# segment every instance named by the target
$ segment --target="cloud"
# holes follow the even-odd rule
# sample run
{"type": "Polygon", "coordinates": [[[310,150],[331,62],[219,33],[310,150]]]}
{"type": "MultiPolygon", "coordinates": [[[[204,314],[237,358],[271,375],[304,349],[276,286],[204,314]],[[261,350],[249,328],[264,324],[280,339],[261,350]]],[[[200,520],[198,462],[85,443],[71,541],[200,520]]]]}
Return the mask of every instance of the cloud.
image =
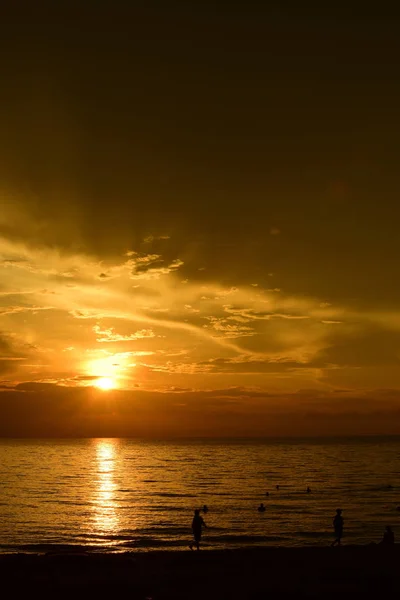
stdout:
{"type": "Polygon", "coordinates": [[[157,240],[169,240],[170,238],[170,236],[166,235],[155,236],[153,235],[149,235],[144,238],[144,243],[151,243],[157,240]]]}
{"type": "Polygon", "coordinates": [[[8,241],[6,248],[0,246],[11,262],[1,268],[0,315],[7,336],[18,331],[18,338],[12,338],[18,351],[15,359],[2,360],[1,369],[8,381],[22,382],[37,378],[45,382],[57,381],[64,386],[80,385],[77,378],[102,372],[102,365],[119,376],[122,385],[130,390],[139,380],[141,388],[165,389],[167,377],[169,386],[186,387],[188,376],[193,386],[201,389],[225,385],[230,381],[247,385],[250,380],[266,389],[292,391],[299,386],[358,388],[363,375],[371,386],[379,386],[377,368],[388,377],[388,385],[395,387],[394,369],[397,362],[395,342],[384,336],[380,340],[377,331],[400,331],[400,316],[395,312],[363,311],[303,294],[276,293],[265,285],[267,274],[253,273],[246,283],[235,278],[219,284],[211,259],[207,263],[207,279],[196,280],[198,261],[189,253],[183,255],[188,282],[181,287],[180,263],[174,263],[174,256],[181,254],[178,245],[168,244],[170,255],[162,255],[156,244],[152,253],[130,251],[122,256],[97,257],[83,254],[37,249],[8,241]],[[385,347],[380,359],[368,358],[368,352],[356,344],[359,335],[373,331],[377,335],[365,337],[366,346],[385,347]],[[138,352],[124,357],[122,350],[133,341],[138,352]],[[349,354],[342,348],[350,342],[352,350],[349,354]],[[92,349],[94,339],[104,348],[92,349]],[[103,352],[107,345],[116,352],[103,352]],[[140,359],[147,356],[152,358],[141,364],[140,359]]]}
{"type": "Polygon", "coordinates": [[[106,329],[102,330],[100,326],[97,325],[93,327],[93,330],[97,335],[96,341],[101,343],[106,342],[116,342],[135,341],[141,339],[147,338],[151,338],[155,337],[154,332],[150,329],[145,329],[139,330],[134,333],[126,335],[123,335],[115,333],[113,328],[106,329]]]}
{"type": "Polygon", "coordinates": [[[224,298],[227,296],[235,294],[238,292],[239,292],[239,288],[233,286],[228,289],[223,289],[218,291],[218,295],[216,297],[215,295],[215,300],[219,300],[220,298],[224,298]]]}
{"type": "Polygon", "coordinates": [[[195,363],[179,363],[170,361],[166,361],[166,363],[162,364],[143,364],[143,366],[147,367],[150,371],[162,373],[187,374],[192,375],[190,374],[206,373],[212,371],[212,365],[195,363]]]}
{"type": "Polygon", "coordinates": [[[249,336],[257,335],[257,333],[250,327],[242,325],[238,325],[229,323],[227,319],[209,316],[210,317],[204,317],[211,322],[209,325],[203,325],[204,328],[210,329],[216,332],[218,336],[228,339],[232,339],[249,336]]]}
{"type": "Polygon", "coordinates": [[[177,271],[184,263],[179,259],[175,259],[167,266],[152,266],[163,261],[160,255],[149,255],[142,257],[136,257],[134,267],[132,271],[131,278],[135,280],[141,280],[139,279],[150,280],[159,279],[161,276],[168,275],[177,271]]]}
{"type": "Polygon", "coordinates": [[[206,363],[209,367],[210,372],[215,373],[248,374],[276,374],[294,372],[299,369],[305,369],[309,368],[309,364],[290,360],[260,360],[259,357],[252,357],[242,356],[229,359],[225,358],[221,358],[211,359],[206,363]]]}
{"type": "Polygon", "coordinates": [[[102,313],[98,312],[95,312],[91,310],[72,310],[68,312],[75,318],[78,319],[100,319],[104,318],[108,316],[107,312],[102,313]]]}
{"type": "Polygon", "coordinates": [[[310,315],[289,314],[270,312],[256,311],[251,308],[237,308],[230,305],[224,305],[224,311],[234,316],[234,318],[246,319],[248,322],[252,320],[269,320],[277,318],[278,319],[287,319],[300,320],[309,319],[310,315]]]}
{"type": "Polygon", "coordinates": [[[22,313],[28,313],[30,312],[35,314],[39,311],[47,310],[51,310],[54,308],[50,306],[46,307],[34,305],[33,306],[19,305],[10,305],[2,309],[0,306],[0,316],[4,315],[8,315],[22,313]]]}
{"type": "Polygon", "coordinates": [[[200,313],[200,310],[192,307],[191,305],[187,304],[185,306],[184,304],[184,309],[189,312],[192,313],[200,313]]]}

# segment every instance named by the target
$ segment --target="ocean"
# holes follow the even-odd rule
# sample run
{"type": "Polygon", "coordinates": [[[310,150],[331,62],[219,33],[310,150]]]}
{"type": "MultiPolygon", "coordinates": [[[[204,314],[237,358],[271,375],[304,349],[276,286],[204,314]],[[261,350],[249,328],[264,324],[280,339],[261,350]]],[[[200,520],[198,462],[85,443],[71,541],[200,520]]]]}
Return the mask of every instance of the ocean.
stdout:
{"type": "Polygon", "coordinates": [[[343,544],[361,544],[380,541],[385,525],[390,524],[400,534],[400,437],[309,440],[211,440],[147,441],[128,439],[36,440],[0,440],[0,552],[43,552],[59,549],[83,548],[89,551],[110,552],[162,549],[179,550],[187,548],[190,541],[193,510],[206,504],[210,511],[203,516],[208,527],[204,532],[202,547],[215,549],[262,545],[296,546],[329,544],[333,540],[332,521],[336,508],[342,508],[345,526],[343,544]],[[266,507],[265,513],[258,513],[257,508],[262,501],[266,507]],[[312,493],[305,493],[308,485],[312,493]]]}

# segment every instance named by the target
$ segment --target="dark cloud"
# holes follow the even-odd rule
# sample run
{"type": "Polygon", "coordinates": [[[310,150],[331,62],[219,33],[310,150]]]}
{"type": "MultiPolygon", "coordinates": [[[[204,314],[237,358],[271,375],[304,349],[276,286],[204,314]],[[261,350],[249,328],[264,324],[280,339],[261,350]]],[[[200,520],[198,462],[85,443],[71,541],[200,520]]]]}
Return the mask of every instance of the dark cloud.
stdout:
{"type": "Polygon", "coordinates": [[[15,390],[19,391],[28,392],[40,393],[45,392],[50,392],[50,393],[58,391],[60,388],[55,383],[37,382],[26,382],[15,385],[15,390]]]}
{"type": "Polygon", "coordinates": [[[391,331],[386,329],[372,328],[369,331],[367,325],[365,330],[361,330],[357,332],[333,334],[327,339],[327,347],[318,353],[311,362],[311,366],[318,367],[325,367],[333,364],[343,367],[377,367],[386,366],[388,367],[400,365],[400,331],[391,331]]]}
{"type": "Polygon", "coordinates": [[[8,358],[13,356],[14,354],[12,347],[7,337],[0,333],[0,357],[3,358],[8,358]]]}
{"type": "Polygon", "coordinates": [[[280,13],[266,7],[253,12],[240,7],[222,15],[209,8],[171,8],[154,12],[145,7],[117,8],[109,3],[107,11],[83,9],[73,17],[40,19],[40,10],[24,27],[15,17],[3,18],[7,62],[2,99],[2,160],[4,180],[32,217],[19,231],[9,222],[6,230],[39,243],[86,248],[103,255],[140,247],[144,240],[170,235],[171,258],[201,252],[201,260],[213,276],[229,280],[235,272],[243,281],[275,270],[287,290],[387,302],[398,301],[397,288],[387,282],[398,248],[395,168],[397,152],[393,139],[397,121],[398,91],[393,81],[394,58],[399,41],[388,21],[354,22],[348,16],[337,21],[300,16],[295,6],[280,13]],[[279,228],[282,235],[269,235],[279,228]]]}
{"type": "Polygon", "coordinates": [[[275,395],[244,388],[233,388],[211,392],[176,390],[164,393],[139,391],[106,393],[90,388],[73,389],[50,384],[44,385],[39,383],[19,385],[13,390],[0,390],[0,436],[116,436],[143,436],[228,435],[334,435],[351,433],[378,434],[383,431],[399,434],[400,394],[395,390],[380,390],[369,396],[364,395],[356,396],[347,392],[327,393],[304,390],[294,394],[275,395]]]}
{"type": "Polygon", "coordinates": [[[0,332],[0,376],[7,374],[11,375],[16,369],[16,363],[28,356],[28,347],[22,348],[18,346],[10,335],[0,332]]]}
{"type": "Polygon", "coordinates": [[[283,361],[259,360],[255,359],[249,360],[243,360],[218,358],[216,359],[212,359],[201,364],[210,365],[211,369],[210,372],[221,373],[281,373],[290,372],[299,369],[310,368],[310,364],[293,361],[283,361]]]}
{"type": "Polygon", "coordinates": [[[91,376],[92,375],[85,375],[83,376],[77,376],[73,378],[74,380],[79,381],[94,381],[99,379],[99,376],[95,375],[91,376]]]}

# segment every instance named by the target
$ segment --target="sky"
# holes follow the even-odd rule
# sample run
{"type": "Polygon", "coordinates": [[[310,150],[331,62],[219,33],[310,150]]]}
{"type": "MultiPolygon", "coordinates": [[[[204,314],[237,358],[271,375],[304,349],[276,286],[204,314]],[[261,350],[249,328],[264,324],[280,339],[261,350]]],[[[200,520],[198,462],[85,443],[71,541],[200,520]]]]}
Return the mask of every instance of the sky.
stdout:
{"type": "Polygon", "coordinates": [[[1,9],[0,184],[0,436],[275,436],[400,434],[399,141],[400,82],[397,73],[400,45],[397,20],[387,12],[327,3],[265,3],[127,2],[99,0],[96,4],[58,3],[12,4],[1,9]]]}

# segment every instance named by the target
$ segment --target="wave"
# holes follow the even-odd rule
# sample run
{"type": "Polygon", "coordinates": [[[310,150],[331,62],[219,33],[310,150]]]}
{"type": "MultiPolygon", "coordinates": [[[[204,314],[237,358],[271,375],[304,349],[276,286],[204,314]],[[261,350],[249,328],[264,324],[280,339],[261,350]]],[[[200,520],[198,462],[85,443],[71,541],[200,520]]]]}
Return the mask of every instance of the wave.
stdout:
{"type": "MultiPolygon", "coordinates": [[[[285,540],[281,536],[233,535],[225,535],[220,536],[206,536],[201,544],[206,547],[218,546],[227,544],[236,545],[247,545],[265,543],[277,543],[285,540]]],[[[137,538],[134,540],[120,544],[119,547],[130,548],[184,547],[187,547],[191,540],[191,536],[189,533],[186,538],[174,539],[162,539],[155,537],[151,537],[137,538]]]]}
{"type": "Polygon", "coordinates": [[[128,548],[151,548],[174,547],[187,547],[191,540],[191,536],[189,534],[186,540],[182,539],[169,540],[165,540],[157,538],[146,537],[142,538],[138,538],[134,540],[120,544],[119,543],[119,547],[128,548]]]}
{"type": "Polygon", "coordinates": [[[78,553],[86,552],[91,549],[95,550],[97,546],[93,545],[92,546],[79,544],[65,544],[59,543],[55,544],[47,543],[38,543],[36,544],[1,544],[0,549],[7,551],[20,551],[30,553],[40,553],[40,554],[53,552],[78,553]]]}
{"type": "Polygon", "coordinates": [[[196,498],[196,495],[192,494],[171,493],[166,492],[155,492],[148,495],[152,496],[161,497],[182,498],[196,498]]]}
{"type": "Polygon", "coordinates": [[[291,532],[291,535],[295,537],[310,538],[332,538],[333,534],[332,532],[324,531],[298,531],[296,532],[291,532]]]}
{"type": "MultiPolygon", "coordinates": [[[[184,512],[188,512],[188,507],[168,506],[163,505],[159,505],[157,506],[148,507],[147,511],[148,510],[156,512],[180,512],[180,511],[184,512]]],[[[189,509],[190,513],[191,509],[189,509]]]]}
{"type": "Polygon", "coordinates": [[[207,541],[219,542],[228,543],[226,542],[233,543],[246,544],[250,543],[271,542],[277,542],[281,541],[285,539],[284,537],[277,535],[260,535],[244,534],[240,535],[230,534],[223,534],[215,536],[207,535],[207,541]]]}

